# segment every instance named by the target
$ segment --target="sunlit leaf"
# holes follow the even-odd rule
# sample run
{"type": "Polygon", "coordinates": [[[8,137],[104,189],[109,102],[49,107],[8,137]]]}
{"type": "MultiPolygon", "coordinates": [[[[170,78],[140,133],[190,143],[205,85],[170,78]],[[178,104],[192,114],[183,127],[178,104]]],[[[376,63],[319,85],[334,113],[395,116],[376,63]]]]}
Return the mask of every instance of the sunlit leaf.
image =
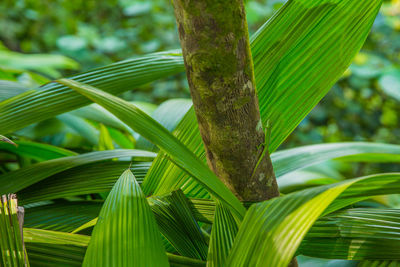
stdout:
{"type": "Polygon", "coordinates": [[[100,212],[99,219],[93,231],[91,239],[84,259],[83,266],[169,266],[167,256],[165,252],[154,216],[150,208],[144,195],[130,170],[126,170],[121,176],[109,194],[100,212]]]}

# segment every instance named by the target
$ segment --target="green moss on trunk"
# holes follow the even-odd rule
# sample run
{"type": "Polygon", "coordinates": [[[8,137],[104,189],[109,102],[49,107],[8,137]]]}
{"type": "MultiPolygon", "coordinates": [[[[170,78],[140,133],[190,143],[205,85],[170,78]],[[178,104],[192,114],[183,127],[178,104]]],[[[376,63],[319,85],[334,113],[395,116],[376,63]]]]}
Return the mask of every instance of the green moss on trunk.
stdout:
{"type": "Polygon", "coordinates": [[[252,173],[261,154],[264,137],[264,133],[261,127],[259,109],[255,88],[255,81],[245,12],[242,0],[173,0],[179,33],[184,57],[188,80],[200,130],[206,150],[208,163],[210,167],[217,175],[236,195],[241,201],[259,201],[271,198],[279,195],[270,157],[266,155],[253,176],[252,173]]]}

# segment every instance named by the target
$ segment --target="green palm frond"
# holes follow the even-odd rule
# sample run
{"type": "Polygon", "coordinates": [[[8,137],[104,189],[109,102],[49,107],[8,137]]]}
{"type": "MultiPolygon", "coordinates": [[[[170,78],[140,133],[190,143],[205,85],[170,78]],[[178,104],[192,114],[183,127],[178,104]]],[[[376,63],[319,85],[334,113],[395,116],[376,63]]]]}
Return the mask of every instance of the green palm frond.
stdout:
{"type": "Polygon", "coordinates": [[[321,258],[355,260],[400,260],[399,244],[400,240],[400,211],[393,209],[350,209],[348,210],[340,211],[321,218],[313,225],[305,237],[299,249],[299,253],[304,255],[321,258]]]}
{"type": "Polygon", "coordinates": [[[93,87],[69,80],[64,80],[59,82],[69,86],[78,92],[86,96],[93,101],[101,105],[112,113],[134,130],[165,151],[174,163],[193,176],[197,181],[207,188],[207,190],[222,201],[229,207],[230,207],[237,216],[241,217],[244,215],[245,209],[236,197],[225,186],[207,166],[202,162],[183,144],[165,128],[149,116],[132,104],[121,99],[99,90],[93,87]]]}
{"type": "Polygon", "coordinates": [[[155,154],[151,152],[138,150],[124,150],[120,149],[118,150],[104,151],[92,152],[75,156],[64,157],[51,160],[32,165],[10,172],[0,175],[0,192],[4,193],[15,192],[19,191],[50,176],[77,166],[81,165],[115,158],[124,157],[154,158],[155,154]]]}
{"type": "Polygon", "coordinates": [[[146,199],[134,177],[130,170],[126,170],[121,176],[114,186],[107,198],[100,212],[99,219],[93,231],[87,251],[84,259],[83,266],[168,266],[167,256],[161,240],[157,225],[154,216],[146,199]]]}

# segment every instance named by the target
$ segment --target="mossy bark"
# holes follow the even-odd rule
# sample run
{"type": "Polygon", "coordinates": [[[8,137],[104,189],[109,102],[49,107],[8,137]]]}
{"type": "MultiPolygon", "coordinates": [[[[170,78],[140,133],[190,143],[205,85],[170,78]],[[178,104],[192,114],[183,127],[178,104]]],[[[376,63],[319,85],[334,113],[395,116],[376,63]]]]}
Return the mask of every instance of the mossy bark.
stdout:
{"type": "Polygon", "coordinates": [[[261,124],[258,101],[255,88],[255,81],[245,12],[242,0],[173,0],[178,29],[185,62],[187,76],[200,130],[205,147],[209,166],[241,201],[260,201],[278,196],[279,193],[269,154],[265,155],[254,173],[255,167],[262,153],[264,140],[264,132],[261,124]]]}

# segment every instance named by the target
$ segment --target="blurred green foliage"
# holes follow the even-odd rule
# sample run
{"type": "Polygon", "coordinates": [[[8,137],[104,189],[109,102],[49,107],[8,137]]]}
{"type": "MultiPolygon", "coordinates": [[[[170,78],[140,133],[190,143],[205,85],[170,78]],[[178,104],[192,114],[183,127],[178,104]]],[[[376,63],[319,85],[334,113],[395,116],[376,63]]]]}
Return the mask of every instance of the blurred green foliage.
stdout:
{"type": "Polygon", "coordinates": [[[142,1],[118,0],[91,1],[73,0],[69,1],[63,0],[7,0],[0,5],[1,14],[7,14],[0,19],[0,26],[2,34],[1,39],[6,46],[15,51],[21,51],[31,53],[55,52],[70,56],[81,63],[83,71],[94,67],[108,64],[135,55],[176,48],[178,40],[174,30],[174,19],[171,7],[168,1],[164,0],[142,1]]]}

